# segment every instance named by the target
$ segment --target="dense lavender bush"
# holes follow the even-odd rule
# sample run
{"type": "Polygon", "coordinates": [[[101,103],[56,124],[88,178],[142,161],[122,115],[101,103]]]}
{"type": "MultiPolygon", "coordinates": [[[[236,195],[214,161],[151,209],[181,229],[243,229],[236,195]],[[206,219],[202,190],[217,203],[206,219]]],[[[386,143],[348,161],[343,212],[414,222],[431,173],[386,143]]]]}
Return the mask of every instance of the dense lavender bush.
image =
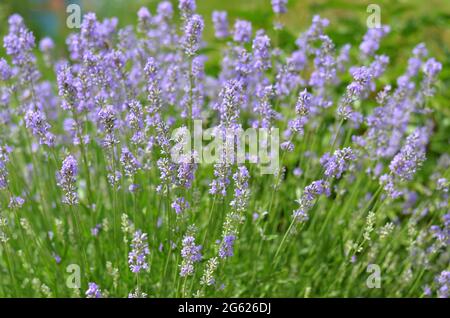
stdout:
{"type": "MultiPolygon", "coordinates": [[[[196,1],[180,1],[176,9],[167,1],[161,2],[154,13],[143,7],[137,12],[136,25],[119,28],[117,18],[98,20],[94,12],[84,15],[81,28],[66,39],[68,57],[58,60],[52,39],[44,38],[38,44],[22,17],[16,14],[8,18],[9,31],[2,41],[6,54],[0,60],[0,296],[40,297],[283,296],[415,296],[448,297],[449,278],[449,200],[450,154],[429,155],[435,124],[430,118],[433,96],[438,93],[438,77],[442,67],[421,42],[413,49],[397,80],[388,73],[390,58],[381,52],[383,38],[389,36],[390,26],[368,29],[360,45],[337,47],[327,33],[330,21],[315,15],[309,28],[298,36],[293,50],[286,50],[270,37],[282,27],[278,21],[275,30],[259,30],[247,20],[230,21],[225,11],[213,11],[211,26],[196,11],[196,1]],[[270,174],[261,174],[256,161],[239,162],[223,148],[218,154],[219,161],[210,164],[197,160],[202,153],[192,149],[178,162],[171,155],[179,140],[193,137],[196,120],[201,120],[204,129],[214,127],[212,135],[220,141],[248,127],[266,129],[271,136],[280,133],[279,152],[269,152],[270,160],[279,155],[279,166],[270,174]],[[208,56],[202,32],[213,27],[221,55],[219,74],[213,76],[205,67],[208,56]],[[381,286],[373,289],[367,269],[370,263],[380,267],[381,286]],[[174,137],[177,128],[192,135],[174,137]],[[419,173],[427,163],[427,173],[419,173]]],[[[287,1],[270,1],[277,19],[287,11],[287,1]]]]}

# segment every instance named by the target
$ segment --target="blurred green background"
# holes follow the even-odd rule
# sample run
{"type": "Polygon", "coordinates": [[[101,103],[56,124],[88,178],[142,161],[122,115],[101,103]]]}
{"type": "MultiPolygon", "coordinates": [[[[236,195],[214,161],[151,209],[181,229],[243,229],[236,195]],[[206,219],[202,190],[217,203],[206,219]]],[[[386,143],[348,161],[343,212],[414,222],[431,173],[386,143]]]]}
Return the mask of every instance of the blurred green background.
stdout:
{"type": "MultiPolygon", "coordinates": [[[[371,13],[367,13],[367,6],[373,2],[381,7],[381,23],[390,25],[392,30],[388,37],[383,39],[380,51],[392,58],[388,77],[392,81],[405,70],[407,59],[413,47],[420,42],[425,42],[432,56],[436,57],[443,65],[443,71],[440,77],[441,83],[435,105],[444,116],[439,119],[441,126],[450,127],[450,54],[450,0],[377,0],[288,0],[288,13],[280,17],[286,28],[279,36],[280,46],[288,50],[294,48],[296,37],[309,26],[313,15],[318,14],[329,19],[331,23],[327,31],[338,47],[346,43],[358,46],[366,30],[366,20],[371,13]]],[[[0,37],[7,33],[7,17],[13,13],[21,14],[38,39],[44,36],[51,36],[57,44],[59,54],[64,55],[65,48],[64,39],[72,30],[66,27],[66,6],[74,2],[81,6],[82,14],[93,10],[101,18],[117,16],[121,27],[136,23],[136,13],[141,6],[146,6],[154,13],[159,0],[0,0],[0,37]]],[[[208,46],[208,55],[207,72],[216,73],[220,56],[219,52],[216,48],[211,20],[212,10],[227,10],[231,24],[238,17],[251,21],[255,30],[259,28],[271,30],[274,18],[269,0],[197,0],[197,11],[204,16],[206,23],[204,38],[208,46]]],[[[445,145],[448,141],[448,136],[443,135],[445,145]]],[[[175,8],[179,1],[172,0],[175,8]]],[[[4,50],[1,46],[0,55],[4,55],[4,50]]]]}
{"type": "MultiPolygon", "coordinates": [[[[397,66],[397,62],[406,60],[411,49],[419,42],[425,42],[431,53],[444,64],[443,77],[449,85],[450,43],[450,0],[380,0],[376,1],[372,0],[288,0],[288,13],[281,17],[282,22],[287,26],[281,37],[281,46],[289,48],[294,46],[295,37],[309,26],[313,15],[318,14],[329,19],[331,23],[327,31],[338,46],[348,43],[358,45],[366,31],[367,6],[373,2],[381,7],[381,23],[391,25],[392,31],[388,38],[383,41],[382,51],[393,59],[393,66],[397,66]]],[[[63,52],[65,38],[72,30],[66,27],[66,6],[72,3],[80,4],[83,14],[93,10],[99,18],[117,16],[121,26],[136,23],[136,13],[141,6],[146,6],[154,13],[159,0],[15,0],[0,0],[0,34],[2,37],[7,30],[7,17],[13,13],[21,14],[38,39],[49,35],[56,41],[59,49],[63,52]]],[[[197,0],[197,11],[204,16],[206,21],[205,40],[209,43],[213,41],[213,30],[211,22],[211,11],[216,10],[227,10],[231,24],[237,17],[251,20],[255,30],[259,28],[271,29],[274,17],[271,9],[270,0],[197,0]]],[[[172,0],[175,8],[178,1],[172,0]]],[[[3,47],[1,53],[4,54],[3,47]]]]}

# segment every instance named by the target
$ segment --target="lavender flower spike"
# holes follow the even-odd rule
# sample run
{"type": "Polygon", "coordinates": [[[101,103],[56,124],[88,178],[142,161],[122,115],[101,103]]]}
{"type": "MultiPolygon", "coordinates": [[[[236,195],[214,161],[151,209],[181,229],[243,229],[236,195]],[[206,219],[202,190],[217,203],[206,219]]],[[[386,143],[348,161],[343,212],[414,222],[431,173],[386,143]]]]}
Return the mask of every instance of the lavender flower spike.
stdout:
{"type": "Polygon", "coordinates": [[[212,16],[212,20],[214,25],[215,33],[216,38],[221,39],[225,38],[229,35],[228,26],[227,12],[225,11],[213,11],[212,16]]]}
{"type": "Polygon", "coordinates": [[[72,155],[68,155],[63,162],[62,167],[60,171],[57,175],[58,182],[58,186],[61,187],[64,192],[63,202],[69,205],[73,205],[78,203],[78,199],[76,183],[76,179],[78,172],[78,167],[76,159],[72,155]]]}
{"type": "Polygon", "coordinates": [[[354,161],[356,158],[351,148],[347,147],[339,150],[336,150],[332,156],[328,153],[323,156],[320,161],[325,170],[325,176],[330,177],[334,177],[338,179],[341,177],[342,173],[348,169],[349,163],[350,161],[354,161]]]}
{"type": "Polygon", "coordinates": [[[89,282],[88,285],[88,289],[85,294],[87,298],[102,298],[101,290],[97,284],[92,282],[89,282]]]}
{"type": "Polygon", "coordinates": [[[133,273],[138,273],[144,270],[148,270],[149,266],[147,262],[146,257],[150,252],[149,251],[147,240],[147,234],[142,232],[141,230],[137,230],[134,234],[131,245],[131,250],[128,255],[128,262],[130,269],[133,273]]]}
{"type": "Polygon", "coordinates": [[[199,262],[202,258],[201,250],[203,246],[199,245],[195,245],[195,238],[190,235],[185,236],[182,242],[182,246],[181,255],[183,259],[181,264],[180,277],[184,277],[192,275],[194,272],[194,263],[199,262]]]}
{"type": "Polygon", "coordinates": [[[226,258],[231,257],[234,255],[234,243],[236,239],[236,236],[234,235],[228,235],[224,237],[221,243],[219,250],[219,255],[222,259],[226,258]]]}
{"type": "Polygon", "coordinates": [[[271,0],[272,8],[274,12],[274,13],[278,14],[282,14],[287,12],[287,8],[286,7],[288,0],[271,0]]]}
{"type": "Polygon", "coordinates": [[[240,43],[245,43],[250,41],[252,33],[252,26],[250,22],[243,20],[236,20],[234,27],[234,31],[233,40],[240,43]]]}
{"type": "Polygon", "coordinates": [[[201,38],[204,26],[203,18],[199,15],[196,14],[189,18],[184,29],[183,47],[186,55],[191,56],[195,55],[199,49],[201,44],[201,38]]]}

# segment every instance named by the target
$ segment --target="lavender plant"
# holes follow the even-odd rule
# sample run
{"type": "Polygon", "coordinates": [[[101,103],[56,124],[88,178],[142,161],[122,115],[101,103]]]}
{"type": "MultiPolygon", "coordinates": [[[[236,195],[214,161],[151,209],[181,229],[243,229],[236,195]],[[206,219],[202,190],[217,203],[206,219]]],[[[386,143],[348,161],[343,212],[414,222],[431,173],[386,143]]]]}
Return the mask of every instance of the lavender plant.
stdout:
{"type": "MultiPolygon", "coordinates": [[[[15,14],[8,19],[8,32],[2,41],[6,54],[0,60],[0,297],[207,297],[211,296],[368,297],[448,297],[449,275],[449,203],[450,153],[431,149],[438,124],[435,119],[435,95],[440,93],[442,64],[430,55],[424,43],[417,44],[397,79],[389,70],[390,57],[382,54],[383,40],[395,31],[386,26],[369,29],[360,42],[337,47],[328,33],[329,20],[315,15],[309,28],[286,48],[279,45],[277,30],[264,30],[241,18],[231,22],[226,11],[213,11],[211,25],[198,13],[195,0],[180,0],[175,8],[170,1],[161,1],[154,12],[144,7],[137,12],[136,24],[120,28],[117,18],[99,20],[94,13],[85,13],[81,27],[66,38],[68,56],[58,57],[53,40],[45,37],[38,43],[23,18],[15,14]],[[253,147],[235,136],[248,127],[265,129],[270,136],[281,132],[279,167],[270,175],[260,173],[259,163],[246,151],[244,164],[233,155],[239,145],[253,147]],[[216,141],[232,140],[232,147],[220,147],[214,163],[203,163],[204,152],[194,147],[179,161],[171,155],[180,140],[195,142],[195,120],[202,120],[202,128],[211,128],[216,141]],[[221,55],[217,73],[205,67],[210,51],[202,36],[205,31],[214,32],[216,49],[221,55]],[[383,283],[379,289],[369,287],[367,265],[378,264],[383,283]],[[76,264],[80,268],[78,284],[67,284],[68,267],[76,264]],[[172,135],[179,127],[189,137],[177,138],[172,135]]],[[[271,0],[276,22],[288,11],[288,0],[271,0]]],[[[268,152],[270,160],[279,152],[268,152]]]]}

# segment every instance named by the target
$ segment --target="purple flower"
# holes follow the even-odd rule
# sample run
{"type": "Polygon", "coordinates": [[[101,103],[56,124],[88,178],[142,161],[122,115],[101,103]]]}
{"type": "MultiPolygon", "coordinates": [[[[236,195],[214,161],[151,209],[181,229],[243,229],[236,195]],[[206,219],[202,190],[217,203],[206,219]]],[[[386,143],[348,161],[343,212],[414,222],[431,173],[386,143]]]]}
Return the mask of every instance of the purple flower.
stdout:
{"type": "Polygon", "coordinates": [[[89,282],[88,285],[88,289],[85,294],[87,298],[102,298],[101,290],[97,284],[92,282],[89,282]]]}
{"type": "Polygon", "coordinates": [[[236,171],[233,175],[234,187],[235,185],[234,193],[234,197],[230,203],[230,205],[236,212],[240,213],[245,211],[247,207],[250,193],[248,182],[250,178],[250,175],[247,168],[244,166],[239,166],[236,171]]]}
{"type": "Polygon", "coordinates": [[[202,247],[201,245],[195,245],[195,237],[188,235],[183,238],[182,245],[181,256],[183,260],[181,265],[180,276],[184,277],[192,275],[194,272],[194,263],[201,261],[202,257],[201,251],[202,247]]]}
{"type": "Polygon", "coordinates": [[[385,190],[392,199],[395,199],[401,196],[404,192],[397,190],[395,183],[394,177],[388,174],[384,174],[380,176],[379,181],[380,185],[382,185],[384,190],[385,190]]]}
{"type": "Polygon", "coordinates": [[[183,44],[184,51],[186,55],[191,56],[195,55],[199,49],[201,44],[201,38],[204,26],[203,18],[199,15],[196,14],[189,18],[186,24],[184,29],[183,44]]]}
{"type": "Polygon", "coordinates": [[[408,137],[405,144],[397,155],[394,157],[389,166],[391,172],[402,180],[411,180],[417,169],[422,163],[425,159],[426,146],[428,142],[428,133],[427,128],[423,127],[417,129],[410,135],[408,137]]]}
{"type": "Polygon", "coordinates": [[[62,167],[57,176],[58,182],[58,186],[64,191],[64,195],[63,202],[69,205],[73,205],[78,203],[78,199],[76,183],[76,179],[78,172],[78,167],[76,159],[72,155],[68,155],[63,162],[62,167]]]}
{"type": "Polygon", "coordinates": [[[322,180],[316,180],[309,185],[305,187],[302,195],[296,202],[300,205],[297,209],[293,211],[293,218],[298,222],[306,222],[309,218],[308,212],[312,207],[315,199],[320,195],[325,194],[323,195],[328,196],[331,194],[329,182],[322,180]]]}
{"type": "Polygon", "coordinates": [[[220,245],[219,250],[219,255],[222,259],[226,258],[231,257],[234,255],[234,243],[236,239],[236,236],[234,235],[226,235],[223,239],[220,245]]]}
{"type": "Polygon", "coordinates": [[[359,47],[361,52],[361,55],[365,58],[371,56],[379,49],[379,45],[382,38],[387,35],[390,31],[390,27],[388,26],[382,26],[378,28],[369,28],[367,32],[364,36],[363,40],[359,47]]]}
{"type": "Polygon", "coordinates": [[[298,133],[302,135],[304,131],[304,126],[307,122],[311,109],[311,104],[313,97],[310,93],[309,94],[306,88],[300,92],[296,103],[295,110],[297,115],[295,119],[289,122],[289,127],[292,132],[298,133]]]}
{"type": "Polygon", "coordinates": [[[51,126],[48,123],[46,119],[44,114],[38,109],[29,109],[25,115],[25,124],[27,128],[31,130],[32,134],[39,138],[39,144],[45,144],[50,147],[54,146],[55,137],[49,130],[51,126]]]}
{"type": "Polygon", "coordinates": [[[250,22],[249,21],[241,20],[237,19],[234,25],[234,27],[233,40],[240,43],[245,43],[250,41],[252,34],[252,26],[250,22]]]}
{"type": "Polygon", "coordinates": [[[286,13],[287,11],[286,5],[287,5],[288,0],[271,0],[272,8],[274,12],[274,13],[279,14],[286,13]]]}
{"type": "Polygon", "coordinates": [[[228,37],[229,33],[228,29],[228,25],[227,12],[225,11],[213,11],[212,16],[212,20],[214,25],[215,33],[216,38],[221,39],[228,37]]]}
{"type": "Polygon", "coordinates": [[[0,80],[5,81],[6,81],[10,78],[12,74],[11,69],[8,64],[6,60],[2,58],[0,58],[0,80]]]}
{"type": "Polygon", "coordinates": [[[48,37],[46,37],[42,39],[39,44],[39,50],[42,52],[47,53],[53,50],[54,46],[54,43],[52,39],[48,37]]]}
{"type": "Polygon", "coordinates": [[[253,56],[253,63],[256,70],[264,71],[270,68],[270,38],[265,34],[264,30],[258,30],[252,44],[253,56]]]}
{"type": "Polygon", "coordinates": [[[116,125],[117,118],[116,112],[111,105],[107,105],[100,110],[97,115],[97,119],[100,127],[104,133],[104,137],[102,141],[102,145],[106,148],[112,148],[118,141],[115,136],[114,132],[116,125]]]}
{"type": "Polygon", "coordinates": [[[149,22],[149,21],[151,17],[150,11],[145,7],[141,7],[138,11],[137,15],[139,20],[143,22],[144,21],[149,22]]]}
{"type": "Polygon", "coordinates": [[[310,185],[306,186],[304,190],[304,196],[306,200],[310,201],[314,200],[317,196],[324,194],[327,196],[331,195],[330,194],[330,186],[328,182],[326,181],[320,180],[316,180],[318,181],[313,181],[310,185]]]}
{"type": "Polygon", "coordinates": [[[122,150],[120,161],[122,165],[125,172],[125,175],[132,178],[139,169],[140,169],[141,165],[140,163],[135,157],[128,149],[127,147],[123,147],[122,150]]]}
{"type": "Polygon", "coordinates": [[[194,0],[179,0],[179,4],[178,7],[182,14],[182,16],[187,17],[191,16],[192,14],[196,9],[196,1],[194,0]]]}
{"type": "Polygon", "coordinates": [[[163,17],[167,19],[171,19],[173,15],[173,10],[172,3],[169,1],[163,1],[159,3],[157,9],[157,14],[161,17],[163,17]]]}
{"type": "Polygon", "coordinates": [[[315,68],[313,72],[310,77],[309,84],[314,87],[321,90],[326,84],[336,82],[336,61],[334,55],[335,48],[334,44],[331,39],[327,35],[322,35],[318,37],[321,42],[321,47],[313,52],[315,56],[314,61],[315,68]]]}
{"type": "Polygon", "coordinates": [[[450,271],[444,270],[439,275],[436,279],[437,282],[439,287],[437,291],[437,296],[440,298],[448,298],[449,296],[450,282],[450,271]]]}
{"type": "Polygon", "coordinates": [[[364,92],[368,89],[368,85],[372,77],[372,75],[369,68],[362,66],[364,67],[354,68],[351,72],[353,77],[353,81],[347,86],[346,92],[338,107],[338,115],[344,119],[347,119],[351,117],[353,113],[353,109],[351,107],[354,101],[361,97],[364,92]]]}
{"type": "Polygon", "coordinates": [[[13,64],[17,65],[22,67],[29,63],[33,64],[35,62],[35,58],[32,54],[32,51],[35,45],[35,39],[33,34],[24,25],[22,17],[14,13],[8,20],[9,24],[9,32],[4,38],[4,47],[6,50],[6,54],[11,55],[13,64]]]}
{"type": "Polygon", "coordinates": [[[266,85],[268,86],[263,86],[257,89],[256,94],[257,99],[253,108],[254,112],[259,115],[260,119],[255,121],[252,125],[254,129],[260,127],[263,128],[272,128],[272,121],[280,115],[272,109],[271,100],[274,96],[274,89],[272,85],[266,85]]]}
{"type": "Polygon", "coordinates": [[[5,189],[8,185],[8,175],[7,164],[9,161],[9,154],[12,150],[9,146],[5,145],[6,146],[0,146],[0,189],[5,189]]]}
{"type": "Polygon", "coordinates": [[[432,58],[428,60],[427,60],[423,66],[423,71],[425,75],[425,76],[422,83],[423,94],[426,96],[433,96],[434,92],[433,86],[437,79],[437,75],[439,74],[442,69],[442,64],[438,62],[433,58],[432,58]]]}
{"type": "Polygon", "coordinates": [[[8,207],[11,209],[20,209],[23,205],[25,201],[22,197],[18,196],[11,196],[10,201],[8,207]]]}
{"type": "Polygon", "coordinates": [[[180,198],[177,198],[172,202],[171,207],[175,210],[176,214],[181,214],[185,212],[190,206],[188,201],[183,197],[178,197],[180,198]]]}
{"type": "Polygon", "coordinates": [[[149,267],[146,258],[146,256],[150,253],[147,242],[147,234],[142,232],[141,230],[137,230],[134,234],[131,245],[131,250],[128,255],[128,262],[130,269],[133,273],[138,273],[143,270],[148,270],[149,267]]]}
{"type": "MultiPolygon", "coordinates": [[[[147,61],[144,70],[147,76],[148,85],[147,86],[147,94],[148,92],[147,98],[150,104],[148,108],[148,112],[152,119],[157,118],[159,111],[161,107],[161,90],[158,72],[158,64],[154,58],[150,57],[147,61]]],[[[154,124],[154,120],[151,120],[150,123],[154,124]]]]}
{"type": "Polygon", "coordinates": [[[351,148],[347,147],[339,150],[336,150],[332,156],[328,152],[323,156],[320,161],[325,170],[325,176],[330,177],[334,177],[338,179],[341,177],[342,173],[347,170],[350,162],[355,160],[356,158],[351,148]]]}

